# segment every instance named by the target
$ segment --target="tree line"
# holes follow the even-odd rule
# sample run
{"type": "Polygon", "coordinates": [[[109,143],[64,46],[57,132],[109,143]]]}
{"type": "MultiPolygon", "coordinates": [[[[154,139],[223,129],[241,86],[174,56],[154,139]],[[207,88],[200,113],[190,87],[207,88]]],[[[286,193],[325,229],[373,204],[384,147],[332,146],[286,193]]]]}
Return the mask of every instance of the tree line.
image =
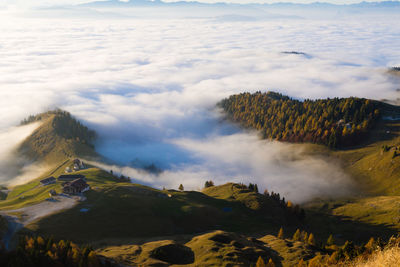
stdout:
{"type": "Polygon", "coordinates": [[[115,265],[105,259],[101,260],[100,259],[92,248],[88,246],[79,246],[70,241],[63,241],[65,240],[56,241],[52,238],[46,238],[39,236],[21,236],[15,250],[7,251],[3,248],[0,251],[0,266],[19,267],[23,267],[27,266],[31,267],[48,266],[71,267],[75,266],[84,267],[111,267],[115,265]]]}
{"type": "Polygon", "coordinates": [[[303,101],[290,98],[279,93],[273,92],[263,93],[259,91],[255,93],[244,93],[233,95],[219,102],[218,106],[222,108],[229,119],[239,123],[245,127],[257,129],[262,133],[262,137],[291,142],[309,142],[327,145],[333,148],[345,147],[359,143],[367,136],[368,130],[372,128],[380,118],[381,112],[381,103],[377,101],[361,98],[349,97],[351,98],[333,98],[313,100],[307,99],[303,101]]]}
{"type": "Polygon", "coordinates": [[[303,230],[297,229],[292,237],[286,237],[282,226],[277,233],[277,238],[282,239],[287,239],[304,243],[320,252],[313,259],[309,259],[307,264],[305,259],[300,259],[297,266],[300,267],[313,267],[336,266],[349,266],[350,262],[358,258],[365,259],[375,252],[383,250],[386,248],[396,246],[400,246],[400,236],[393,236],[386,242],[379,238],[377,239],[371,237],[365,244],[357,245],[351,241],[347,241],[342,245],[337,245],[332,234],[324,241],[324,240],[317,241],[313,233],[309,233],[303,230]]]}
{"type": "Polygon", "coordinates": [[[47,118],[52,115],[54,115],[54,119],[52,124],[57,134],[66,138],[67,139],[73,139],[79,142],[86,144],[91,145],[96,138],[96,132],[83,125],[77,120],[71,116],[69,112],[58,109],[50,111],[36,115],[31,115],[27,118],[21,121],[20,125],[25,125],[34,122],[47,118]]]}
{"type": "MultiPolygon", "coordinates": [[[[273,191],[269,192],[268,189],[265,189],[262,195],[267,198],[275,202],[282,208],[298,219],[303,221],[306,215],[305,210],[298,205],[299,204],[294,204],[290,200],[288,201],[285,200],[285,197],[281,197],[280,193],[276,193],[273,191]]],[[[246,185],[243,183],[238,183],[237,185],[239,189],[248,190],[254,192],[258,194],[259,194],[258,184],[254,183],[248,183],[250,184],[246,185]]],[[[208,179],[205,183],[204,188],[207,188],[215,186],[213,181],[208,179]]],[[[183,185],[181,184],[179,188],[179,190],[183,191],[183,185]]]]}

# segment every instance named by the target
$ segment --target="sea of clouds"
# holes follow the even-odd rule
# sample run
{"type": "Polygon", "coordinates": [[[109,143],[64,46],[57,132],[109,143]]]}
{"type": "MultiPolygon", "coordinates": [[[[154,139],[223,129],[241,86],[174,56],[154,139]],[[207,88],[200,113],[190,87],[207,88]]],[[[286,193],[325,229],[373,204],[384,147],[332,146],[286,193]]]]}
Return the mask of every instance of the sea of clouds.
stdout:
{"type": "Polygon", "coordinates": [[[26,116],[57,107],[65,109],[98,132],[97,151],[111,160],[102,167],[124,173],[135,181],[158,187],[176,188],[181,182],[188,189],[200,189],[206,180],[212,179],[218,184],[229,181],[258,183],[259,187],[280,192],[295,201],[305,201],[313,197],[330,195],[334,192],[349,192],[352,183],[337,165],[319,157],[305,156],[300,146],[259,140],[256,133],[245,132],[223,120],[216,103],[229,95],[245,91],[274,90],[299,99],[354,96],[397,101],[399,81],[387,75],[386,68],[400,64],[400,24],[396,15],[372,20],[367,18],[326,20],[282,18],[248,21],[222,20],[211,18],[181,18],[177,19],[94,17],[86,18],[43,18],[18,14],[5,16],[5,10],[0,20],[0,128],[4,133],[26,116]],[[133,167],[153,163],[164,171],[158,175],[146,173],[133,167]],[[299,51],[307,54],[288,54],[283,51],[299,51]]]}

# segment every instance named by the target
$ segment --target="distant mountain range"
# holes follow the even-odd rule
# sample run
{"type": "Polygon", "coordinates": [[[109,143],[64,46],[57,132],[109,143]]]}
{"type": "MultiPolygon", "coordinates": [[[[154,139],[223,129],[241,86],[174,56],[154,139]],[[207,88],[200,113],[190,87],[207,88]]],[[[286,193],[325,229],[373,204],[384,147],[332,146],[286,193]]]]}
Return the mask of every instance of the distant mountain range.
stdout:
{"type": "Polygon", "coordinates": [[[265,3],[261,4],[257,3],[240,4],[219,2],[220,3],[207,3],[192,1],[165,2],[158,0],[131,0],[126,2],[117,0],[110,0],[108,1],[96,1],[83,4],[79,5],[85,7],[122,7],[145,6],[204,6],[222,7],[227,6],[253,6],[276,7],[289,7],[293,8],[298,7],[305,7],[309,8],[313,7],[322,8],[338,8],[342,7],[351,8],[387,8],[400,7],[400,1],[367,2],[363,2],[355,4],[336,4],[320,2],[316,2],[308,4],[294,3],[283,2],[279,3],[265,3]]]}

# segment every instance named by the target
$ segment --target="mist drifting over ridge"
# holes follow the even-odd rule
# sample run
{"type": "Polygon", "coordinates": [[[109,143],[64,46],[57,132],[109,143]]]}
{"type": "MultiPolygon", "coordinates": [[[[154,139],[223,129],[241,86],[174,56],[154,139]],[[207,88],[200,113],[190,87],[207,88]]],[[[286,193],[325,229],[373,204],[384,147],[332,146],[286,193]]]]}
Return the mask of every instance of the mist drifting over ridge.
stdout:
{"type": "Polygon", "coordinates": [[[33,15],[29,18],[13,17],[4,19],[0,25],[3,36],[0,49],[3,61],[0,65],[1,129],[6,130],[28,115],[59,107],[70,112],[100,134],[96,150],[116,163],[102,166],[118,170],[140,182],[159,187],[176,187],[182,182],[187,189],[199,189],[209,178],[220,184],[229,181],[258,183],[260,187],[283,193],[295,201],[304,201],[315,196],[326,195],[332,187],[347,192],[351,184],[340,168],[322,158],[304,157],[298,146],[258,140],[254,133],[245,133],[224,121],[214,105],[224,97],[245,91],[275,90],[297,98],[315,98],[355,96],[396,101],[399,82],[386,74],[387,67],[399,65],[400,61],[398,19],[394,17],[371,20],[366,17],[360,20],[348,19],[340,21],[286,18],[263,20],[224,20],[212,18],[171,19],[95,17],[80,19],[53,18],[39,19],[33,15]],[[138,163],[145,165],[153,163],[165,170],[159,176],[148,174],[131,167],[138,163]],[[300,51],[308,55],[282,53],[286,51],[300,51]]]}

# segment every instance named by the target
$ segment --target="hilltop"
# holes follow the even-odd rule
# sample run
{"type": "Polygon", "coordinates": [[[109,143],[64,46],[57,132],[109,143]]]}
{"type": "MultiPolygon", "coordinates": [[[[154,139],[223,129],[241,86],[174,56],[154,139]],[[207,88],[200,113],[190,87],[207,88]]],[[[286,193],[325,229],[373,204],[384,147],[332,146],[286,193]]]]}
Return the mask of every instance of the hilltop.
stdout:
{"type": "Polygon", "coordinates": [[[400,115],[400,108],[378,101],[353,97],[349,98],[341,98],[310,100],[308,99],[302,101],[288,97],[278,93],[272,92],[263,93],[257,92],[253,94],[245,93],[231,96],[218,103],[225,113],[227,118],[247,128],[252,128],[260,131],[263,138],[267,138],[290,142],[306,142],[326,145],[332,148],[341,148],[354,146],[360,144],[370,136],[370,131],[375,128],[381,118],[389,116],[396,117],[400,115]]]}
{"type": "Polygon", "coordinates": [[[27,138],[23,142],[18,149],[18,152],[22,155],[33,161],[51,164],[63,162],[66,158],[83,157],[98,157],[97,153],[95,152],[93,143],[96,137],[96,133],[92,130],[89,129],[74,118],[68,112],[60,110],[54,110],[29,117],[21,122],[21,125],[25,125],[34,122],[40,122],[40,126],[27,138]]]}

